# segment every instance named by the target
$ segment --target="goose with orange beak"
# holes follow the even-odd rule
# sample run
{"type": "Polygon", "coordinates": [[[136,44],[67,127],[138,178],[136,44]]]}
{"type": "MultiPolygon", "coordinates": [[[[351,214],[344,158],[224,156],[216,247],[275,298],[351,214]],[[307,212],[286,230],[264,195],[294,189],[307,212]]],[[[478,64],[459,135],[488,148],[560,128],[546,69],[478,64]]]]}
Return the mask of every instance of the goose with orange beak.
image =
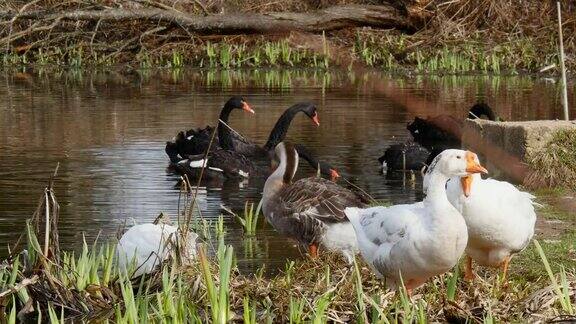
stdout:
{"type": "Polygon", "coordinates": [[[282,142],[275,147],[275,156],[279,164],[273,166],[274,171],[265,182],[262,200],[262,210],[266,219],[279,233],[296,241],[301,245],[307,247],[311,257],[316,257],[320,248],[341,253],[349,263],[352,263],[357,252],[357,240],[351,225],[344,213],[344,209],[350,206],[361,207],[365,206],[361,198],[353,192],[331,181],[315,176],[294,181],[294,177],[298,167],[299,152],[291,143],[282,142]]]}
{"type": "Polygon", "coordinates": [[[358,247],[364,259],[376,274],[387,279],[386,283],[394,288],[403,282],[409,293],[434,276],[439,275],[449,270],[457,264],[467,245],[468,233],[465,221],[459,211],[448,201],[446,193],[446,183],[450,178],[466,176],[472,173],[483,173],[488,172],[474,159],[468,156],[473,153],[460,150],[450,149],[442,152],[433,160],[425,174],[426,189],[427,196],[422,202],[384,207],[374,207],[365,209],[355,208],[346,208],[345,213],[353,226],[358,240],[358,247]]]}
{"type": "MultiPolygon", "coordinates": [[[[466,249],[467,259],[465,276],[466,280],[472,280],[474,276],[472,265],[473,260],[482,266],[500,267],[503,272],[503,279],[504,283],[512,255],[521,251],[529,244],[533,236],[536,219],[534,196],[526,192],[521,191],[511,184],[507,182],[490,179],[482,179],[479,173],[450,179],[447,184],[447,196],[451,204],[460,211],[467,224],[468,232],[468,243],[466,249]]],[[[474,153],[466,156],[469,170],[477,170],[478,158],[474,153]]]]}

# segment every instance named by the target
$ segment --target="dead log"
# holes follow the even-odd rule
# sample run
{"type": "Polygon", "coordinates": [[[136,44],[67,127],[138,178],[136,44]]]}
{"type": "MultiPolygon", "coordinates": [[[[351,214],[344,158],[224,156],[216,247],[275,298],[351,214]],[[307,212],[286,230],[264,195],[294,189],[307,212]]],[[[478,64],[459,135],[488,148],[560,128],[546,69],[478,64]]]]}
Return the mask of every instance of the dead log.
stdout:
{"type": "Polygon", "coordinates": [[[197,15],[188,15],[184,13],[156,8],[122,9],[118,8],[98,10],[74,10],[59,12],[53,12],[44,10],[23,12],[9,11],[0,12],[0,19],[5,20],[86,21],[114,21],[118,22],[129,21],[141,21],[176,25],[196,33],[206,35],[241,34],[272,34],[293,31],[316,33],[356,27],[391,28],[407,31],[415,31],[420,23],[420,17],[412,16],[406,11],[402,11],[390,5],[348,5],[344,6],[336,6],[317,11],[304,13],[286,12],[264,13],[243,13],[201,16],[197,15]]]}

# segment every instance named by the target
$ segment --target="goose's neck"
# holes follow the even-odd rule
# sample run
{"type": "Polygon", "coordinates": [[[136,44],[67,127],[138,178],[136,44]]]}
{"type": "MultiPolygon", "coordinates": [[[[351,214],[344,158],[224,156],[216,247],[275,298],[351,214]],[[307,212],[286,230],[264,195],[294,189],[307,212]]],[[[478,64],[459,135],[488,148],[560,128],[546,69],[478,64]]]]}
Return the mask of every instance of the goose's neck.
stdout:
{"type": "Polygon", "coordinates": [[[294,118],[299,111],[301,111],[300,107],[292,107],[288,109],[280,116],[271,132],[267,141],[265,145],[264,144],[264,149],[268,151],[271,150],[285,138],[291,123],[294,118]]]}
{"type": "Polygon", "coordinates": [[[217,128],[219,144],[221,148],[228,150],[234,150],[231,132],[228,126],[223,124],[225,123],[228,124],[229,116],[234,107],[229,105],[225,105],[222,110],[219,117],[218,128],[217,128]]]}
{"type": "Polygon", "coordinates": [[[263,198],[265,202],[273,196],[277,194],[284,186],[283,177],[285,172],[286,166],[281,163],[278,167],[267,179],[264,186],[263,193],[263,198]]]}
{"type": "Polygon", "coordinates": [[[280,157],[280,162],[278,166],[274,172],[268,177],[264,186],[263,198],[266,200],[278,193],[284,186],[290,184],[292,181],[296,172],[298,165],[298,156],[295,151],[288,156],[284,154],[280,157]]]}
{"type": "Polygon", "coordinates": [[[424,199],[425,204],[433,206],[434,209],[439,208],[443,208],[452,207],[447,197],[446,190],[446,184],[449,179],[448,177],[439,172],[434,171],[430,174],[427,186],[426,196],[425,201],[424,199]]]}

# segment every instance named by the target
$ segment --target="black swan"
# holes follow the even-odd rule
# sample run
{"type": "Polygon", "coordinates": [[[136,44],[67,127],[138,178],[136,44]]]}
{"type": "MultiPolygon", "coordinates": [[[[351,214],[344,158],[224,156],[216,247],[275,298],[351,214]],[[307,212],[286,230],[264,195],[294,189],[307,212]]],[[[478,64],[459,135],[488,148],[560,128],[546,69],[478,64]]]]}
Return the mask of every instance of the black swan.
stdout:
{"type": "MultiPolygon", "coordinates": [[[[240,136],[234,132],[231,133],[231,138],[234,150],[243,154],[247,157],[251,157],[263,159],[267,162],[269,161],[271,152],[275,146],[285,138],[291,123],[297,114],[301,112],[307,115],[313,122],[317,126],[319,126],[319,119],[316,106],[310,102],[302,102],[294,105],[285,110],[276,123],[269,135],[267,142],[262,146],[240,136]]],[[[205,153],[208,147],[214,128],[207,125],[204,129],[191,129],[186,132],[180,132],[176,138],[176,142],[181,149],[180,154],[193,155],[205,153]]],[[[228,124],[228,115],[221,116],[221,120],[228,124]]],[[[218,138],[216,137],[211,149],[219,148],[214,143],[218,143],[218,138]]]]}
{"type": "MultiPolygon", "coordinates": [[[[188,155],[181,152],[177,142],[166,142],[165,151],[171,162],[169,168],[181,174],[186,174],[188,178],[195,179],[203,175],[203,179],[210,180],[224,178],[247,178],[253,176],[268,176],[270,172],[267,166],[258,165],[245,155],[240,152],[234,151],[232,133],[229,127],[220,123],[217,132],[218,144],[217,148],[205,154],[188,155]]],[[[289,122],[297,112],[302,111],[311,115],[313,120],[318,124],[318,118],[315,105],[307,103],[293,105],[279,120],[267,143],[272,143],[285,136],[289,122]]],[[[302,158],[308,162],[315,169],[319,168],[321,174],[335,181],[340,175],[331,165],[317,160],[304,145],[298,145],[298,149],[301,153],[302,158]]],[[[270,160],[267,152],[263,157],[268,165],[270,160]]]]}
{"type": "Polygon", "coordinates": [[[314,169],[319,170],[321,175],[327,177],[332,181],[336,181],[340,176],[336,169],[329,164],[325,162],[317,160],[311,152],[303,145],[299,144],[295,144],[294,146],[300,158],[301,158],[308,162],[308,164],[314,168],[314,169]]]}
{"type": "MultiPolygon", "coordinates": [[[[205,154],[209,145],[214,127],[208,126],[205,128],[196,130],[192,129],[186,132],[179,132],[175,139],[179,154],[183,157],[189,155],[205,154]]],[[[235,109],[240,109],[254,114],[254,111],[242,97],[238,96],[233,96],[225,103],[220,113],[219,118],[222,121],[227,124],[229,119],[230,113],[235,109]]],[[[219,139],[215,139],[212,145],[212,149],[217,149],[219,146],[219,139]]],[[[227,126],[220,122],[219,122],[217,127],[218,131],[222,128],[226,128],[228,132],[230,132],[227,126]]]]}
{"type": "MultiPolygon", "coordinates": [[[[176,172],[183,175],[186,174],[189,179],[195,179],[200,178],[201,170],[204,166],[203,179],[210,180],[228,178],[238,178],[245,174],[246,170],[239,172],[236,168],[231,168],[223,159],[231,158],[229,154],[222,152],[215,155],[209,154],[212,159],[217,158],[221,161],[212,161],[208,164],[203,155],[189,156],[186,158],[180,157],[175,143],[171,142],[167,142],[165,150],[170,159],[169,170],[176,172]],[[219,168],[225,165],[224,169],[219,168]]],[[[304,145],[296,144],[295,147],[300,157],[317,170],[319,170],[321,175],[335,182],[340,176],[337,170],[329,164],[323,161],[319,161],[304,145]]],[[[269,175],[270,170],[259,167],[254,167],[250,161],[243,161],[242,165],[252,165],[247,172],[252,172],[256,171],[260,175],[265,176],[269,175]]],[[[241,159],[247,159],[243,156],[240,156],[241,159]]]]}
{"type": "MultiPolygon", "coordinates": [[[[384,170],[392,171],[399,170],[420,170],[432,160],[441,152],[446,149],[457,148],[461,148],[461,130],[463,122],[451,116],[445,115],[440,115],[435,117],[424,119],[417,117],[407,127],[413,137],[415,142],[410,141],[391,145],[378,160],[381,163],[384,170]]],[[[468,111],[468,119],[484,118],[495,121],[500,120],[489,105],[485,103],[477,103],[468,111]]]]}
{"type": "MultiPolygon", "coordinates": [[[[211,151],[207,154],[190,155],[180,156],[178,149],[177,144],[173,142],[166,142],[165,153],[169,156],[170,160],[169,170],[174,171],[182,175],[186,175],[190,180],[197,179],[202,175],[202,179],[207,181],[220,180],[225,178],[238,179],[247,178],[254,173],[257,168],[248,158],[237,152],[221,148],[211,151]]],[[[225,135],[220,138],[226,138],[225,135]]]]}
{"type": "Polygon", "coordinates": [[[292,121],[297,114],[301,112],[307,115],[313,122],[317,126],[319,126],[319,119],[316,106],[310,102],[300,102],[286,109],[283,114],[279,117],[272,130],[265,145],[261,147],[253,143],[241,142],[235,143],[236,150],[248,156],[265,158],[269,161],[276,145],[285,139],[288,130],[292,121]]]}
{"type": "MultiPolygon", "coordinates": [[[[419,143],[427,149],[431,151],[440,146],[448,148],[459,148],[461,145],[461,134],[463,121],[452,116],[446,115],[439,115],[434,117],[430,117],[426,119],[415,117],[414,121],[408,124],[407,128],[413,136],[415,142],[419,143]]],[[[468,118],[472,119],[485,117],[490,120],[497,120],[498,118],[490,106],[484,103],[477,103],[468,111],[468,118]]]]}
{"type": "Polygon", "coordinates": [[[387,148],[383,155],[378,160],[381,164],[383,170],[419,170],[426,165],[424,163],[430,154],[430,151],[417,143],[408,140],[407,142],[394,144],[387,148]]]}

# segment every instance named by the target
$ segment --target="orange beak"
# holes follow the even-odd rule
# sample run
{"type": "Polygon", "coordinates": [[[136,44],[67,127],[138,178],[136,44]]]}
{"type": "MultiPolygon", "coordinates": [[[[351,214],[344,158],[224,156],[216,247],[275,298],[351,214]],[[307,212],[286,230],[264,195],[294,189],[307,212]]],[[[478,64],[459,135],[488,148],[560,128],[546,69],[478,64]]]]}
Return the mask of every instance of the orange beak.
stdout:
{"type": "Polygon", "coordinates": [[[320,126],[319,118],[317,113],[316,112],[312,118],[312,120],[316,126],[320,126]]]}
{"type": "Polygon", "coordinates": [[[472,176],[466,176],[460,178],[462,189],[465,196],[465,197],[469,197],[471,192],[471,187],[473,180],[472,176]]]}
{"type": "Polygon", "coordinates": [[[255,114],[255,112],[247,103],[243,101],[242,104],[242,110],[249,112],[253,114],[255,114]]]}
{"type": "Polygon", "coordinates": [[[330,176],[332,181],[335,181],[340,177],[339,173],[335,170],[334,169],[330,169],[330,176]]]}
{"type": "Polygon", "coordinates": [[[488,172],[483,166],[476,162],[476,154],[472,152],[468,151],[466,153],[466,164],[467,162],[466,172],[471,173],[483,173],[487,174],[488,172]]]}

